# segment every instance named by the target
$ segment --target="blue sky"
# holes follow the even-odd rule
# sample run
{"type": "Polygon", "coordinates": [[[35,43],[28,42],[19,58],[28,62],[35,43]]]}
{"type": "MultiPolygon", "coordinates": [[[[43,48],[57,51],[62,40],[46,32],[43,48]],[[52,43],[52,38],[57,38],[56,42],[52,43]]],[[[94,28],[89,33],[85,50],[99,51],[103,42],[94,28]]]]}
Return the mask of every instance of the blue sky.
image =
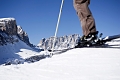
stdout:
{"type": "MultiPolygon", "coordinates": [[[[17,22],[17,25],[19,25],[27,32],[30,39],[30,42],[34,44],[38,44],[41,39],[44,38],[49,38],[50,36],[54,36],[56,26],[59,12],[60,5],[62,0],[0,0],[0,18],[4,18],[11,17],[15,18],[17,22]]],[[[96,26],[98,31],[103,33],[103,36],[118,34],[120,34],[120,0],[91,0],[91,4],[89,6],[94,17],[96,22],[96,26]]],[[[61,18],[58,32],[57,37],[61,36],[73,34],[78,34],[82,35],[82,28],[81,30],[80,22],[77,16],[73,6],[73,0],[64,0],[64,3],[61,18]]]]}

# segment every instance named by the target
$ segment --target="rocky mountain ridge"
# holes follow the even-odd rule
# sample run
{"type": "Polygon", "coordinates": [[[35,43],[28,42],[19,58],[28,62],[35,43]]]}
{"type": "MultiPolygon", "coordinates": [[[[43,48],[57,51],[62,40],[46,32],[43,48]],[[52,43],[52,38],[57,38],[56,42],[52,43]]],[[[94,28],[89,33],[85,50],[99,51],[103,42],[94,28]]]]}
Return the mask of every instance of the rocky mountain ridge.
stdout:
{"type": "MultiPolygon", "coordinates": [[[[80,37],[80,35],[78,34],[74,34],[72,35],[66,35],[61,37],[57,37],[55,43],[54,49],[58,49],[71,48],[75,46],[78,41],[80,37]]],[[[43,38],[44,39],[40,40],[40,44],[39,42],[38,46],[44,49],[45,50],[47,50],[52,49],[54,38],[55,37],[51,37],[47,39],[43,38]]]]}

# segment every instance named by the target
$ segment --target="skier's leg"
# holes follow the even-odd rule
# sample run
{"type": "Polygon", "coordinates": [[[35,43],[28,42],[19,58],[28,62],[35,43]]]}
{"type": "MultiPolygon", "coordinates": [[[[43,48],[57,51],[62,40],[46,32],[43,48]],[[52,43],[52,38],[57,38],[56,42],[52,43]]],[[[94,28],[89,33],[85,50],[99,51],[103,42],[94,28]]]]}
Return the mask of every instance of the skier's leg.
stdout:
{"type": "Polygon", "coordinates": [[[74,6],[78,16],[81,22],[81,25],[83,30],[83,34],[86,36],[87,36],[91,33],[97,32],[96,31],[95,21],[90,10],[88,6],[90,2],[90,0],[74,0],[74,6]]]}

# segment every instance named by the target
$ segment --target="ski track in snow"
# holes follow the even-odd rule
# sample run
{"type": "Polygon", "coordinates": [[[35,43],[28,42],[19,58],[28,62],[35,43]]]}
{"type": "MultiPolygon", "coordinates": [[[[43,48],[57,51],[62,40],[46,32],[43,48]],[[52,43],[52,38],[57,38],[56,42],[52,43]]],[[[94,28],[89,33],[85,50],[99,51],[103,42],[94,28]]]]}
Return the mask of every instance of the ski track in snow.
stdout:
{"type": "MultiPolygon", "coordinates": [[[[110,48],[75,48],[77,49],[72,49],[63,53],[58,55],[54,55],[50,58],[46,58],[36,62],[32,63],[27,63],[25,62],[24,64],[12,65],[6,66],[0,65],[0,79],[3,80],[120,80],[120,49],[110,48]]],[[[22,47],[26,45],[23,42],[21,46],[20,44],[22,43],[20,42],[18,47],[18,44],[13,45],[9,45],[11,47],[6,48],[7,47],[3,46],[3,49],[9,50],[9,48],[12,47],[13,51],[11,49],[11,56],[13,52],[17,52],[16,54],[23,58],[23,59],[31,56],[43,54],[47,54],[47,52],[36,52],[34,51],[30,48],[26,46],[24,50],[22,47]],[[13,48],[16,47],[16,50],[13,48]],[[20,45],[21,47],[19,47],[20,45]],[[19,50],[21,51],[18,51],[19,50]]],[[[114,42],[110,43],[107,44],[111,44],[113,47],[114,42]]],[[[9,52],[4,50],[0,52],[9,52]]],[[[14,56],[17,58],[18,58],[18,56],[14,56]]],[[[7,54],[8,53],[4,54],[7,55],[7,54]]],[[[120,47],[120,46],[116,46],[119,47],[120,47]]],[[[8,55],[7,57],[9,57],[8,55]]]]}

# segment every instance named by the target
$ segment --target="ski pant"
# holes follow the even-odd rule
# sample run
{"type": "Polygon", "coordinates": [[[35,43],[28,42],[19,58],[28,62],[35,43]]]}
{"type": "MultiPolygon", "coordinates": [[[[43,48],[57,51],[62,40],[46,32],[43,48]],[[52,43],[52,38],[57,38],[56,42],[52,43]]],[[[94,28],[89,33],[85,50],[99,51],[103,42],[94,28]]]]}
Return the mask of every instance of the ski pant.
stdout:
{"type": "Polygon", "coordinates": [[[74,7],[80,20],[83,32],[84,35],[86,36],[90,34],[91,33],[97,32],[96,31],[95,21],[90,10],[88,6],[90,4],[90,0],[74,0],[73,3],[74,3],[74,7]]]}

